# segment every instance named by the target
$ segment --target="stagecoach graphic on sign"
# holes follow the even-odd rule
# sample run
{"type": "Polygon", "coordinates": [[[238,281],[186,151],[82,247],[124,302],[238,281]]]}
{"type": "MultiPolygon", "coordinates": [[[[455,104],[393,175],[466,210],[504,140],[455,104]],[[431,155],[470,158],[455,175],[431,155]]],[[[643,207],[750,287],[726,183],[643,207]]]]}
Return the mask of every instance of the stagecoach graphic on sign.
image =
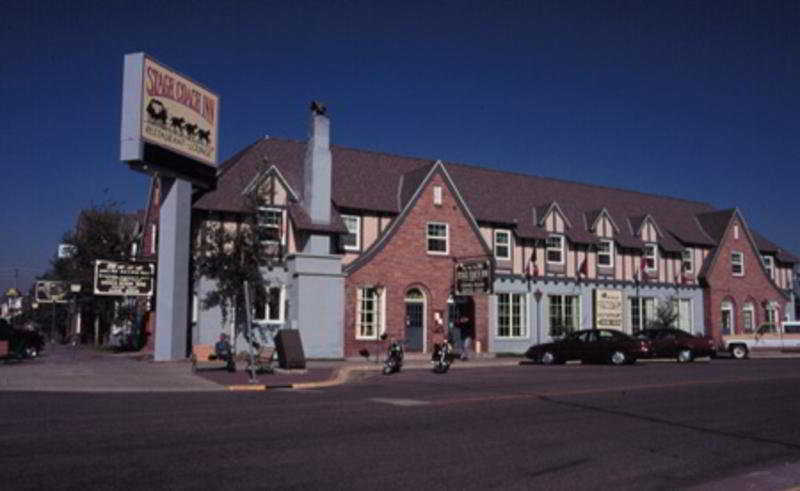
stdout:
{"type": "Polygon", "coordinates": [[[168,110],[162,102],[155,98],[151,98],[146,108],[147,120],[149,124],[156,125],[178,137],[187,138],[206,147],[211,144],[211,130],[203,128],[198,124],[188,122],[185,117],[169,116],[168,110]]]}

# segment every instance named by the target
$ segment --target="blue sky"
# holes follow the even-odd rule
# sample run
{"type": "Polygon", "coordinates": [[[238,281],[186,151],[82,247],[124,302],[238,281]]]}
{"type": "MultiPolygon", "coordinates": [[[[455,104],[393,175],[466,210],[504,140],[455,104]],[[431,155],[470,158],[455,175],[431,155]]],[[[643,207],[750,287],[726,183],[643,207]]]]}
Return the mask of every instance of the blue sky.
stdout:
{"type": "Polygon", "coordinates": [[[20,287],[47,268],[62,234],[73,226],[80,209],[114,198],[130,211],[144,206],[149,180],[118,162],[123,54],[143,51],[216,91],[221,97],[220,159],[265,135],[305,139],[308,102],[315,98],[328,104],[334,144],[400,154],[441,159],[703,201],[720,208],[739,207],[752,228],[796,254],[800,253],[800,123],[800,30],[800,2],[565,1],[543,2],[305,2],[87,2],[11,1],[0,20],[0,93],[3,97],[0,148],[0,289],[13,285],[15,268],[19,270],[20,287]]]}

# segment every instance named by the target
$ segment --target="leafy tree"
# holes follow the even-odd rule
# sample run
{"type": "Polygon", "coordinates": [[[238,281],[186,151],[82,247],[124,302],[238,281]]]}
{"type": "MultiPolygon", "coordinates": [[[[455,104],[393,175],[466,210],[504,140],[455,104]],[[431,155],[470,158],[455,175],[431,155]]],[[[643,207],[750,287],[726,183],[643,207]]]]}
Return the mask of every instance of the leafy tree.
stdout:
{"type": "Polygon", "coordinates": [[[240,314],[239,320],[244,318],[245,282],[250,286],[252,292],[260,291],[267,285],[259,269],[276,257],[262,243],[262,231],[258,223],[258,208],[261,203],[258,198],[252,197],[248,200],[248,211],[229,221],[221,219],[215,220],[213,216],[196,229],[195,243],[200,243],[199,253],[194,257],[194,274],[195,280],[202,278],[215,282],[215,288],[204,295],[200,300],[204,309],[220,307],[223,323],[228,324],[230,313],[235,311],[240,314]]]}
{"type": "Polygon", "coordinates": [[[99,317],[103,330],[117,319],[120,309],[115,305],[118,299],[114,297],[93,296],[94,263],[96,259],[119,260],[129,259],[132,245],[138,238],[137,217],[120,210],[118,203],[111,201],[99,205],[94,204],[80,212],[75,229],[63,234],[62,243],[74,245],[74,253],[69,257],[62,258],[56,257],[52,260],[50,270],[40,278],[81,284],[81,291],[76,300],[82,306],[82,311],[92,316],[99,317]]]}
{"type": "Polygon", "coordinates": [[[650,321],[648,327],[657,328],[675,328],[677,325],[679,314],[674,298],[670,297],[666,302],[661,302],[656,310],[654,319],[650,321]]]}

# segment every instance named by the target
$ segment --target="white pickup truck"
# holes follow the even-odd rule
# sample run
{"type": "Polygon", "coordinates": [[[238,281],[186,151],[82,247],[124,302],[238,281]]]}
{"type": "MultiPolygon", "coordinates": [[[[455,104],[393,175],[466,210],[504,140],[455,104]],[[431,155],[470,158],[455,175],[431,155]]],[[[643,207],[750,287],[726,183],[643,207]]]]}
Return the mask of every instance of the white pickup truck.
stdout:
{"type": "Polygon", "coordinates": [[[722,343],[717,352],[730,353],[734,359],[746,359],[752,350],[766,349],[779,350],[800,350],[800,321],[785,321],[776,328],[769,325],[763,325],[753,333],[722,336],[722,343]]]}

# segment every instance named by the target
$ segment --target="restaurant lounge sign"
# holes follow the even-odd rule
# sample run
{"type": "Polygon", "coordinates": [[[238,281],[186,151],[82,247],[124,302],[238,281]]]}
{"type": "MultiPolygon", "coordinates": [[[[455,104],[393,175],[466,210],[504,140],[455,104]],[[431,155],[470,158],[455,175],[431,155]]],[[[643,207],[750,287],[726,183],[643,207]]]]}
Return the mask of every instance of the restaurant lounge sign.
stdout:
{"type": "Polygon", "coordinates": [[[217,160],[218,140],[219,96],[185,76],[156,61],[143,53],[126,55],[123,88],[122,161],[135,161],[143,159],[141,152],[137,147],[137,142],[148,143],[205,164],[215,165],[217,160]]]}
{"type": "Polygon", "coordinates": [[[623,296],[622,291],[606,289],[596,289],[594,292],[594,301],[595,323],[596,328],[613,329],[622,330],[623,308],[623,296]]]}

